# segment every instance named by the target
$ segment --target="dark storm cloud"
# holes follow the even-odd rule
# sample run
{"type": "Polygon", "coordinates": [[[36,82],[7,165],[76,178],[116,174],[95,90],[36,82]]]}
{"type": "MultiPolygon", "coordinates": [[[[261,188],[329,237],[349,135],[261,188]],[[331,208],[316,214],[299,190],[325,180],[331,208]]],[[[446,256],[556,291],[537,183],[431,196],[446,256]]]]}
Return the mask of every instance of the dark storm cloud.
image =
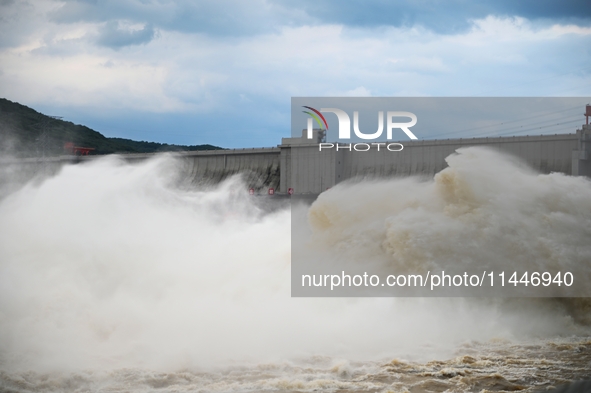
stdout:
{"type": "Polygon", "coordinates": [[[109,21],[99,30],[99,35],[96,41],[98,45],[109,47],[114,49],[118,49],[126,46],[144,44],[149,42],[155,37],[155,30],[151,25],[147,25],[139,30],[134,30],[122,28],[117,21],[109,21]]]}
{"type": "Polygon", "coordinates": [[[372,27],[385,26],[406,27],[419,25],[439,33],[456,33],[470,28],[472,19],[477,19],[492,15],[503,17],[519,16],[532,20],[558,21],[588,26],[591,22],[591,2],[576,0],[557,1],[553,0],[490,0],[474,2],[464,0],[436,1],[403,0],[399,1],[381,0],[352,0],[344,1],[322,0],[302,0],[295,2],[288,0],[255,0],[247,2],[238,0],[204,0],[200,1],[180,0],[171,1],[159,0],[144,2],[137,0],[71,0],[49,15],[52,21],[60,23],[70,23],[83,21],[100,22],[123,19],[142,23],[149,22],[158,28],[176,31],[202,33],[215,36],[243,36],[277,31],[283,26],[317,25],[326,23],[360,27],[372,27]]]}
{"type": "Polygon", "coordinates": [[[212,35],[233,36],[259,34],[279,29],[282,25],[292,25],[302,12],[267,2],[263,0],[256,0],[248,2],[237,0],[214,1],[216,0],[194,1],[189,0],[140,2],[135,0],[76,0],[66,2],[62,7],[49,14],[50,20],[57,23],[96,22],[103,22],[111,20],[125,20],[142,23],[151,22],[155,27],[173,31],[201,33],[212,35]]]}
{"type": "MultiPolygon", "coordinates": [[[[468,29],[471,25],[470,20],[482,18],[491,15],[502,17],[520,16],[531,20],[545,19],[572,23],[582,25],[589,25],[591,21],[591,2],[578,0],[566,0],[562,1],[548,0],[491,0],[475,2],[463,0],[431,1],[402,0],[398,1],[382,0],[349,0],[344,2],[325,0],[301,0],[296,4],[310,16],[318,19],[324,23],[333,23],[361,27],[384,26],[406,27],[420,25],[440,33],[454,33],[468,29]]],[[[277,4],[289,5],[294,3],[289,0],[273,0],[277,4]]]]}
{"type": "Polygon", "coordinates": [[[149,18],[153,18],[157,11],[158,7],[154,3],[143,5],[137,1],[129,0],[114,1],[106,0],[67,0],[64,5],[48,14],[49,18],[52,22],[61,23],[94,22],[104,22],[110,20],[114,20],[123,19],[135,21],[142,20],[144,21],[149,18]]]}

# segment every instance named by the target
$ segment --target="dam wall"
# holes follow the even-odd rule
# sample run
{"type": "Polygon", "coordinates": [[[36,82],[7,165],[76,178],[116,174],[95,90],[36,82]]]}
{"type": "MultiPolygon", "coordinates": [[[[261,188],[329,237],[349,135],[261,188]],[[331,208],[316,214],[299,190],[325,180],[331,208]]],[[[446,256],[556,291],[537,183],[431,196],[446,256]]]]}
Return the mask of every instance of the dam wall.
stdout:
{"type": "MultiPolygon", "coordinates": [[[[267,148],[220,150],[168,153],[179,160],[182,180],[183,184],[206,186],[218,183],[234,175],[240,174],[247,185],[258,193],[267,193],[268,188],[279,188],[281,174],[280,167],[280,148],[267,148]]],[[[5,190],[14,188],[18,185],[36,178],[40,179],[57,174],[63,166],[68,165],[81,164],[91,162],[104,156],[70,156],[39,158],[23,158],[19,159],[11,158],[0,159],[0,188],[5,190]]],[[[152,158],[161,153],[146,153],[144,154],[122,154],[118,156],[129,163],[137,163],[152,158]]]]}
{"type": "MultiPolygon", "coordinates": [[[[580,175],[591,176],[589,153],[591,146],[591,128],[583,125],[583,129],[574,134],[487,138],[411,141],[400,142],[405,147],[400,151],[389,151],[384,143],[379,150],[375,145],[366,151],[355,151],[352,144],[336,144],[320,150],[318,142],[309,143],[310,139],[300,138],[285,138],[281,149],[283,170],[280,192],[284,192],[291,187],[298,193],[319,193],[342,181],[357,178],[369,178],[415,176],[430,177],[447,167],[445,159],[459,148],[473,146],[485,146],[518,157],[528,166],[541,173],[559,172],[571,175],[580,175]]],[[[359,149],[366,149],[368,144],[358,145],[359,149]]],[[[397,150],[398,146],[393,146],[392,150],[397,150]]]]}
{"type": "MultiPolygon", "coordinates": [[[[297,194],[318,194],[340,182],[350,179],[365,178],[414,176],[431,177],[446,167],[445,158],[460,148],[471,146],[486,146],[520,158],[525,164],[542,173],[558,172],[570,175],[591,177],[591,125],[586,125],[572,134],[511,137],[409,141],[400,142],[405,146],[401,151],[388,151],[383,144],[379,152],[374,145],[367,151],[354,151],[352,145],[336,144],[331,148],[320,151],[318,141],[302,138],[284,138],[278,147],[266,148],[222,150],[171,153],[181,162],[182,182],[194,185],[216,184],[235,174],[241,174],[247,187],[254,189],[256,194],[266,194],[269,188],[273,188],[280,194],[287,194],[290,188],[297,194]]],[[[24,181],[55,175],[65,165],[89,162],[101,156],[64,156],[45,158],[13,159],[0,158],[0,192],[4,193],[24,181]]],[[[149,159],[160,153],[144,154],[125,154],[119,156],[130,163],[149,159]]]]}
{"type": "Polygon", "coordinates": [[[218,183],[233,175],[241,174],[245,183],[256,192],[266,192],[268,188],[278,189],[281,175],[280,162],[280,148],[261,148],[259,149],[243,149],[182,153],[177,156],[182,159],[185,175],[190,182],[197,185],[212,184],[218,183]]]}
{"type": "MultiPolygon", "coordinates": [[[[280,147],[272,148],[252,148],[168,153],[180,160],[183,181],[189,184],[203,186],[216,184],[234,175],[240,174],[244,182],[258,193],[266,193],[268,188],[278,189],[281,175],[280,156],[280,147]]],[[[125,154],[119,156],[127,161],[136,162],[151,158],[157,153],[145,153],[143,154],[125,154]]],[[[85,160],[94,158],[92,156],[82,158],[85,160]]]]}

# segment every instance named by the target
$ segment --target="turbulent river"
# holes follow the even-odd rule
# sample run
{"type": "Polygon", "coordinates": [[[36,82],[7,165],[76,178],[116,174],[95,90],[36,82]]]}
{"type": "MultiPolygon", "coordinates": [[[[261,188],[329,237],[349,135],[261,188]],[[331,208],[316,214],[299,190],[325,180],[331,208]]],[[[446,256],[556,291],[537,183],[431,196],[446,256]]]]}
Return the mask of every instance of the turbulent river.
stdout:
{"type": "MultiPolygon", "coordinates": [[[[290,207],[268,208],[263,198],[250,197],[238,176],[213,187],[192,188],[183,182],[178,160],[166,155],[133,166],[114,156],[64,168],[55,176],[30,182],[0,199],[0,390],[11,392],[147,392],[279,391],[448,392],[538,391],[561,383],[591,377],[591,303],[585,299],[419,298],[291,298],[290,293],[291,216],[290,207]]],[[[329,247],[347,245],[343,232],[371,230],[366,243],[372,253],[379,249],[391,256],[390,264],[426,263],[426,255],[494,259],[495,254],[505,263],[535,260],[537,264],[591,263],[591,181],[557,174],[538,175],[492,152],[466,149],[448,160],[450,166],[432,180],[396,179],[336,186],[318,199],[309,209],[310,224],[329,247]],[[355,207],[345,205],[352,192],[374,196],[356,217],[355,207]],[[401,233],[421,240],[414,249],[400,246],[401,233]],[[518,249],[508,247],[507,232],[519,236],[518,249]],[[401,218],[392,226],[387,217],[401,218]]]]}

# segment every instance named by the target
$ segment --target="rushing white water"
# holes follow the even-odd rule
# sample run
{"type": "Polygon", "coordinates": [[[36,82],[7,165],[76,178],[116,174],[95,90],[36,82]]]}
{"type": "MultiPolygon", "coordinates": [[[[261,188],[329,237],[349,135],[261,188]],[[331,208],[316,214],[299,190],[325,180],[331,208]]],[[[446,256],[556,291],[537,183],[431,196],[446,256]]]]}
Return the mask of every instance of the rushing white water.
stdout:
{"type": "MultiPolygon", "coordinates": [[[[322,194],[310,210],[309,219],[317,246],[339,250],[339,265],[345,263],[344,258],[355,264],[378,258],[383,270],[391,272],[424,274],[428,271],[452,270],[463,271],[475,266],[485,270],[512,272],[517,268],[523,271],[556,273],[573,272],[581,291],[572,291],[573,296],[590,296],[587,283],[591,281],[591,182],[586,177],[573,177],[558,173],[540,176],[515,158],[487,148],[472,147],[460,149],[446,160],[450,166],[434,176],[433,181],[421,182],[414,178],[353,182],[340,185],[322,194]]],[[[541,293],[547,289],[541,285],[536,289],[530,285],[526,291],[541,293]]]]}
{"type": "MultiPolygon", "coordinates": [[[[132,367],[165,371],[281,361],[326,356],[331,359],[378,360],[402,356],[408,359],[430,360],[450,353],[460,343],[497,339],[520,340],[586,332],[585,327],[578,326],[561,303],[545,300],[515,301],[455,299],[335,298],[290,298],[290,209],[266,213],[247,193],[237,177],[214,188],[193,190],[177,186],[178,163],[171,156],[163,156],[134,166],[112,157],[63,168],[57,176],[29,185],[0,200],[0,368],[7,370],[105,370],[132,367]]],[[[436,183],[422,183],[408,178],[372,184],[389,190],[384,199],[375,196],[364,212],[373,218],[371,208],[400,217],[386,229],[394,234],[393,225],[408,225],[408,231],[422,239],[432,239],[436,230],[448,228],[453,241],[484,229],[468,221],[463,228],[452,220],[462,213],[460,202],[472,207],[478,220],[488,220],[496,246],[512,223],[526,227],[520,252],[528,252],[527,243],[541,236],[540,222],[548,218],[543,209],[557,212],[556,231],[563,235],[557,242],[589,235],[589,215],[591,192],[589,181],[557,175],[536,176],[493,154],[473,154],[466,148],[466,153],[450,160],[451,170],[439,175],[436,183]],[[437,203],[422,191],[431,187],[442,199],[437,203]],[[430,220],[422,225],[404,217],[422,215],[430,220]],[[515,209],[499,218],[492,214],[500,209],[515,209]],[[483,178],[477,169],[494,165],[483,178]],[[433,215],[433,209],[442,209],[448,213],[433,215]],[[568,186],[569,193],[558,192],[568,186]]],[[[330,222],[338,231],[359,227],[363,222],[342,215],[330,222]]],[[[318,210],[327,200],[339,209],[339,187],[334,188],[313,207],[318,210]]],[[[366,194],[367,186],[344,185],[343,189],[366,194]]],[[[574,240],[580,252],[588,252],[589,244],[574,240]]],[[[399,256],[409,264],[414,253],[399,256]]],[[[471,255],[478,250],[469,248],[464,251],[471,255]]]]}

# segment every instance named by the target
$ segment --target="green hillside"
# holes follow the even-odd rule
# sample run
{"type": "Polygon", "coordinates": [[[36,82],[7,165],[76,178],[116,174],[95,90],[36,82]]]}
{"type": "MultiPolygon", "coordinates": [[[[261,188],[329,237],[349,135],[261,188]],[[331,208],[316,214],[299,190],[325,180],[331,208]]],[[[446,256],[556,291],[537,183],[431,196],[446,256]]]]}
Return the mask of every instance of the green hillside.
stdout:
{"type": "Polygon", "coordinates": [[[190,146],[174,145],[117,138],[108,138],[100,133],[82,125],[78,125],[42,114],[24,105],[0,98],[0,154],[23,157],[55,156],[67,154],[64,149],[64,143],[71,142],[77,146],[94,148],[91,154],[136,153],[145,153],[175,151],[216,150],[222,149],[208,144],[190,146]]]}

